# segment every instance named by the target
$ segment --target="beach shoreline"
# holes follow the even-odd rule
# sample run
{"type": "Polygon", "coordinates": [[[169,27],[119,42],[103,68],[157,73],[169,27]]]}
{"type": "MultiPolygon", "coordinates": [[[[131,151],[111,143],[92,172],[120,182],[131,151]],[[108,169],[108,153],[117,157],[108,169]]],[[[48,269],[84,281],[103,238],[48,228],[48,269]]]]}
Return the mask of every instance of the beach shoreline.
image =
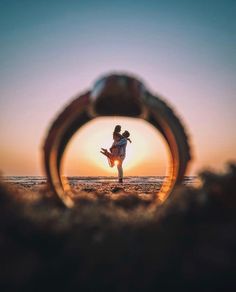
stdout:
{"type": "MultiPolygon", "coordinates": [[[[107,177],[103,176],[70,176],[68,180],[72,191],[71,196],[75,203],[86,202],[93,202],[97,201],[109,203],[114,202],[135,200],[137,203],[133,205],[147,205],[151,204],[158,199],[158,193],[160,190],[163,183],[167,178],[163,176],[129,176],[124,178],[124,183],[117,183],[117,177],[111,176],[107,177]]],[[[38,201],[47,194],[52,195],[45,176],[7,176],[1,177],[0,181],[6,185],[13,193],[17,193],[17,199],[29,202],[36,202],[38,201]]],[[[195,186],[197,182],[197,177],[193,176],[186,176],[183,181],[183,186],[195,186]]]]}

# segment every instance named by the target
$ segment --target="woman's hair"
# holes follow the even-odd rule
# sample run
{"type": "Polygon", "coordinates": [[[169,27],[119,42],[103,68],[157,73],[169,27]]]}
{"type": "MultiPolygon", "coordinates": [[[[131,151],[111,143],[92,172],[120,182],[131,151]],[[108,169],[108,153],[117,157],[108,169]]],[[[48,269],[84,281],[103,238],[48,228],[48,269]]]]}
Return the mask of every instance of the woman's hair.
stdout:
{"type": "Polygon", "coordinates": [[[121,126],[120,125],[116,125],[114,129],[114,133],[120,133],[121,129],[121,126]]]}

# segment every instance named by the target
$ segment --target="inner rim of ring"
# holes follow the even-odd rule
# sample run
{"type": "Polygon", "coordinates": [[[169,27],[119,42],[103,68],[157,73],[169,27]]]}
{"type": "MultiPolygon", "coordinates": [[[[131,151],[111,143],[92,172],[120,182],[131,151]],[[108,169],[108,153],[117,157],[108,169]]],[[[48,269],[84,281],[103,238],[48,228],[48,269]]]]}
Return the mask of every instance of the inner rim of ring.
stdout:
{"type": "MultiPolygon", "coordinates": [[[[49,176],[51,184],[56,193],[67,207],[73,207],[74,203],[70,197],[71,193],[71,189],[68,181],[66,177],[61,178],[61,162],[65,149],[75,132],[79,130],[80,126],[84,125],[83,121],[86,123],[91,120],[88,116],[84,115],[79,119],[80,123],[76,122],[76,128],[72,127],[68,132],[65,126],[63,131],[61,130],[56,139],[51,150],[51,157],[49,165],[50,169],[50,174],[49,176]]],[[[168,197],[170,191],[176,180],[176,177],[174,177],[174,167],[173,158],[169,147],[167,147],[169,155],[169,161],[167,177],[164,181],[159,192],[157,193],[157,197],[163,201],[168,197]]]]}
{"type": "MultiPolygon", "coordinates": [[[[164,181],[163,181],[160,189],[156,194],[156,199],[161,200],[159,201],[163,202],[166,200],[169,195],[172,186],[175,182],[176,178],[174,176],[174,167],[173,158],[171,154],[170,148],[168,147],[168,143],[166,143],[166,147],[168,154],[168,164],[166,169],[166,173],[164,181]]],[[[69,143],[69,142],[72,138],[73,134],[66,144],[62,153],[61,154],[61,158],[59,163],[57,163],[57,172],[56,179],[60,178],[61,182],[61,186],[64,192],[63,193],[61,197],[62,201],[68,206],[66,207],[71,207],[75,204],[74,203],[73,201],[69,199],[72,195],[72,191],[68,180],[66,176],[61,176],[61,162],[63,158],[63,154],[65,153],[66,147],[69,143]]],[[[80,130],[78,128],[76,132],[80,130]]],[[[164,139],[165,141],[165,137],[163,135],[164,139]]],[[[159,129],[154,128],[157,130],[159,129]]],[[[155,206],[155,203],[157,200],[154,203],[155,206]]]]}

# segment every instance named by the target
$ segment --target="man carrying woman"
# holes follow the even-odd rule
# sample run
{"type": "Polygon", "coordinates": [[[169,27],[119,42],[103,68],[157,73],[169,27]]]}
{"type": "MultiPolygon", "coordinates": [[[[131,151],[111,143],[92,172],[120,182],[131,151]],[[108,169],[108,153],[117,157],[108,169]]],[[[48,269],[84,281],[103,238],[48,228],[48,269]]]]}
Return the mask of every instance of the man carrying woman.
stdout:
{"type": "Polygon", "coordinates": [[[106,156],[107,156],[109,164],[112,167],[116,164],[118,172],[118,181],[119,183],[123,183],[123,169],[122,165],[124,160],[126,156],[126,150],[127,142],[128,140],[131,144],[131,140],[129,138],[130,134],[128,131],[124,131],[121,135],[121,126],[117,125],[114,130],[113,135],[113,143],[110,149],[110,153],[107,149],[101,148],[103,150],[99,151],[106,156]]]}

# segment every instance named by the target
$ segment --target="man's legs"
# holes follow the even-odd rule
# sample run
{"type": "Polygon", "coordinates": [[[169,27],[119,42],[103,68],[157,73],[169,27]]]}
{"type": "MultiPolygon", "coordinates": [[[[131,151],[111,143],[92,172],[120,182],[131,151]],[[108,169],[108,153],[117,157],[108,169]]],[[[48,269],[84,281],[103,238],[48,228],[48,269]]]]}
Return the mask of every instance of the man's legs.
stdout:
{"type": "Polygon", "coordinates": [[[123,166],[122,168],[123,159],[121,159],[123,158],[119,159],[119,163],[117,165],[118,174],[118,178],[120,183],[123,183],[123,166]]]}

